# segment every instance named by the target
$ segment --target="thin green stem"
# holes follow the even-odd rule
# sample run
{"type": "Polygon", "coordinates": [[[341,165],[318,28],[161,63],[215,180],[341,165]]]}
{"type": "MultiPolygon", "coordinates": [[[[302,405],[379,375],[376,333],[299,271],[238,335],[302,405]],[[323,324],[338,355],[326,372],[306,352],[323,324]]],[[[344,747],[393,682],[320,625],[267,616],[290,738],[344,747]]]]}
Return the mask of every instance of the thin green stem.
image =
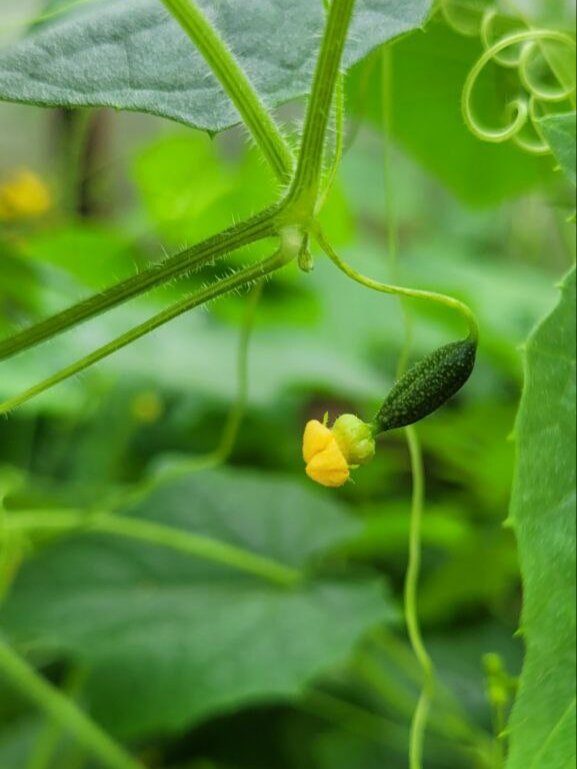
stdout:
{"type": "Polygon", "coordinates": [[[362,275],[340,258],[322,232],[317,226],[314,231],[315,238],[323,251],[343,273],[356,282],[366,287],[379,292],[401,297],[406,297],[435,303],[456,311],[461,315],[468,325],[470,338],[475,341],[478,339],[479,333],[478,325],[473,312],[466,304],[452,297],[434,292],[400,287],[382,283],[362,275]]]}
{"type": "MultiPolygon", "coordinates": [[[[49,769],[59,745],[63,732],[61,723],[49,717],[45,723],[37,739],[29,758],[26,769],[49,769]]],[[[85,673],[81,668],[76,666],[69,673],[63,687],[64,692],[69,699],[75,701],[85,681],[85,673]]]]}
{"type": "Polygon", "coordinates": [[[116,743],[95,723],[69,699],[47,681],[26,661],[0,636],[0,675],[21,694],[42,709],[49,718],[61,725],[63,729],[81,742],[100,764],[108,769],[143,769],[143,765],[130,756],[121,746],[116,743]]]}
{"type": "Polygon", "coordinates": [[[93,296],[5,340],[0,343],[0,361],[31,348],[101,314],[161,285],[181,277],[205,264],[209,263],[244,246],[275,235],[277,231],[276,220],[278,208],[271,208],[246,221],[236,225],[166,260],[160,264],[144,270],[139,274],[118,283],[99,294],[93,296]]]}
{"type": "Polygon", "coordinates": [[[284,266],[287,260],[279,251],[276,255],[253,266],[240,271],[229,277],[221,280],[205,289],[182,300],[122,335],[83,358],[17,396],[0,405],[0,415],[6,414],[41,394],[85,370],[187,312],[223,295],[259,280],[284,266]]]}
{"type": "MultiPolygon", "coordinates": [[[[425,496],[425,477],[421,445],[416,428],[410,427],[405,430],[411,461],[413,490],[412,495],[409,555],[404,595],[405,618],[410,642],[423,674],[423,687],[411,723],[409,751],[410,769],[422,769],[424,741],[432,702],[435,691],[435,670],[423,641],[419,624],[417,600],[421,561],[421,541],[425,496]]],[[[387,197],[387,210],[389,237],[389,259],[393,280],[398,280],[398,231],[392,181],[390,135],[392,116],[392,64],[389,53],[385,51],[383,62],[384,108],[384,119],[386,134],[384,152],[384,174],[387,197]]],[[[402,376],[408,366],[413,334],[412,318],[406,303],[406,294],[400,294],[400,301],[405,330],[405,341],[398,365],[398,375],[402,376]]],[[[471,336],[478,337],[477,324],[469,308],[464,305],[460,309],[468,324],[471,336]]],[[[455,300],[446,296],[441,303],[448,299],[452,308],[455,300]]]]}
{"type": "MultiPolygon", "coordinates": [[[[447,724],[447,728],[466,743],[477,744],[485,746],[490,743],[491,736],[470,723],[466,714],[450,690],[440,682],[437,682],[437,694],[441,704],[448,710],[447,714],[443,713],[443,723],[447,724]]],[[[422,673],[415,663],[415,658],[412,650],[393,634],[382,628],[373,636],[373,640],[379,650],[383,652],[391,662],[405,672],[409,680],[418,685],[422,685],[422,673]]],[[[432,717],[431,721],[432,725],[434,721],[432,717]]]]}
{"type": "MultiPolygon", "coordinates": [[[[315,689],[306,693],[304,698],[299,705],[300,709],[313,715],[339,725],[343,729],[350,733],[388,747],[400,753],[404,752],[406,744],[406,728],[400,724],[381,715],[356,704],[351,703],[339,697],[320,690],[315,689]]],[[[452,744],[442,737],[432,738],[431,743],[435,747],[438,754],[444,758],[453,753],[457,756],[469,756],[462,746],[452,744]]]]}
{"type": "Polygon", "coordinates": [[[246,409],[249,390],[249,352],[251,337],[253,332],[257,309],[262,293],[264,285],[261,280],[253,289],[249,297],[239,343],[237,363],[237,396],[226,423],[219,446],[215,453],[215,457],[217,464],[225,463],[233,451],[246,409]]]}
{"type": "Polygon", "coordinates": [[[413,494],[411,516],[411,526],[408,567],[405,586],[405,615],[408,632],[412,647],[423,672],[423,689],[414,716],[411,728],[410,747],[410,769],[422,769],[424,742],[428,718],[435,692],[435,675],[434,666],[423,642],[418,615],[418,591],[422,554],[421,535],[425,493],[425,478],[422,451],[416,430],[412,426],[405,429],[410,452],[413,481],[413,494]]]}
{"type": "Polygon", "coordinates": [[[330,7],[326,28],[315,74],[312,93],[309,102],[302,142],[296,174],[289,196],[289,201],[301,212],[305,218],[313,216],[319,195],[326,136],[342,59],[355,4],[355,0],[333,0],[330,7]]]}
{"type": "Polygon", "coordinates": [[[6,525],[8,531],[28,532],[47,531],[70,532],[78,531],[103,533],[164,547],[204,560],[224,565],[284,587],[293,587],[301,581],[302,576],[299,572],[284,565],[243,549],[202,536],[141,519],[102,514],[87,515],[85,511],[29,511],[11,515],[6,525]]]}
{"type": "Polygon", "coordinates": [[[162,478],[171,477],[203,471],[218,467],[226,462],[234,448],[246,409],[248,394],[248,356],[251,337],[254,327],[256,311],[264,286],[262,280],[254,288],[249,297],[240,336],[237,363],[237,391],[235,400],[228,415],[219,444],[216,449],[205,454],[180,463],[166,473],[162,473],[162,478]]]}
{"type": "Polygon", "coordinates": [[[67,113],[69,119],[62,129],[65,135],[60,139],[61,151],[61,164],[62,196],[65,210],[70,214],[76,214],[79,210],[80,195],[83,175],[86,170],[84,161],[84,155],[94,113],[92,109],[78,109],[67,113]]]}
{"type": "Polygon", "coordinates": [[[161,0],[176,19],[201,53],[238,110],[244,122],[279,180],[286,185],[290,182],[294,165],[294,157],[291,149],[273,118],[263,103],[237,60],[206,17],[192,0],[161,0]]]}

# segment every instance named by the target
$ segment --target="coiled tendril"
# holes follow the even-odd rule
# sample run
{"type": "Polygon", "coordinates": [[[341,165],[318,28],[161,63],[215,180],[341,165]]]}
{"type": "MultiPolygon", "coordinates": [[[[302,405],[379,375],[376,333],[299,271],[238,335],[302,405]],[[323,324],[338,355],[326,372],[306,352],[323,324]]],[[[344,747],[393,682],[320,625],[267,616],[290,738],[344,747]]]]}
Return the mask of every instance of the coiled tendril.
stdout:
{"type": "Polygon", "coordinates": [[[458,33],[469,36],[479,36],[485,50],[471,70],[465,82],[462,98],[462,110],[464,119],[470,131],[480,140],[497,144],[513,141],[526,152],[536,155],[551,154],[551,149],[540,127],[540,118],[554,110],[554,106],[570,102],[573,110],[576,91],[575,75],[573,67],[568,82],[564,82],[544,45],[548,43],[562,46],[572,52],[576,50],[576,41],[567,34],[555,30],[526,28],[523,21],[500,16],[494,7],[482,10],[483,0],[469,0],[466,4],[457,3],[453,0],[440,0],[440,8],[447,23],[458,33]],[[478,116],[475,107],[475,93],[481,77],[490,63],[516,73],[518,80],[518,94],[504,106],[505,125],[495,128],[485,125],[478,116]],[[535,77],[535,65],[543,63],[555,84],[547,87],[535,77]],[[504,34],[498,28],[499,24],[507,26],[512,30],[504,34]]]}

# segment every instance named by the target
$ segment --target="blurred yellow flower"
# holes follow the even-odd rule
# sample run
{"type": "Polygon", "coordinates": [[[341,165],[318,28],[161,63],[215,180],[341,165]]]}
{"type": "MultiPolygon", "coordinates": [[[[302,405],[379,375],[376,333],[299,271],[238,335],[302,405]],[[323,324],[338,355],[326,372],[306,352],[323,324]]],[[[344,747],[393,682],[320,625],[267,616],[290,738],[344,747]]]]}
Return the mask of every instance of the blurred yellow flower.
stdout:
{"type": "Polygon", "coordinates": [[[52,206],[52,197],[48,188],[41,178],[28,169],[21,169],[13,174],[8,180],[0,185],[0,221],[8,221],[41,216],[49,211],[52,206]]]}

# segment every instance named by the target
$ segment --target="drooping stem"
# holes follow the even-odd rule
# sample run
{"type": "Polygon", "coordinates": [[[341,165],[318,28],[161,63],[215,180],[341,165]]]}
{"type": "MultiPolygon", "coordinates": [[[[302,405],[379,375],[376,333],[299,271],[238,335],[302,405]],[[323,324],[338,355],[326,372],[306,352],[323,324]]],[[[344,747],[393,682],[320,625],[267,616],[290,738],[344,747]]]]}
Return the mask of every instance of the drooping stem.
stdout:
{"type": "Polygon", "coordinates": [[[48,390],[84,371],[99,362],[187,312],[219,297],[257,281],[277,270],[287,262],[282,252],[253,266],[240,271],[229,277],[221,280],[191,296],[187,297],[83,358],[15,397],[0,404],[0,415],[6,414],[48,390]]]}
{"type": "Polygon", "coordinates": [[[4,360],[33,347],[101,314],[161,285],[183,276],[189,272],[244,246],[265,238],[273,236],[276,232],[275,224],[277,209],[273,208],[265,211],[258,215],[169,258],[163,262],[117,284],[99,294],[93,296],[5,340],[0,343],[0,361],[4,360]]]}
{"type": "Polygon", "coordinates": [[[435,692],[435,673],[432,661],[423,642],[418,615],[418,592],[422,554],[421,536],[425,490],[425,478],[421,446],[415,428],[411,426],[405,429],[410,452],[413,482],[409,554],[409,561],[405,586],[405,616],[410,642],[423,673],[423,687],[411,726],[410,749],[410,769],[423,769],[423,753],[426,728],[431,706],[435,692]]]}
{"type": "Polygon", "coordinates": [[[274,119],[263,103],[237,60],[206,17],[192,0],[161,0],[176,19],[199,50],[238,110],[244,122],[279,180],[284,184],[290,181],[294,164],[294,155],[274,119]]]}
{"type": "Polygon", "coordinates": [[[379,282],[365,276],[358,272],[338,256],[334,249],[318,226],[314,233],[316,239],[321,248],[339,269],[349,277],[360,284],[373,290],[392,295],[431,302],[441,305],[458,312],[467,324],[471,341],[478,341],[479,329],[474,313],[468,306],[455,298],[434,292],[395,286],[379,282]]]}
{"type": "Polygon", "coordinates": [[[322,45],[316,69],[311,97],[309,103],[297,169],[294,182],[288,198],[298,209],[302,207],[304,214],[312,216],[318,199],[321,182],[325,141],[336,87],[339,76],[342,59],[354,8],[355,0],[332,0],[322,45]]]}
{"type": "Polygon", "coordinates": [[[83,532],[94,532],[112,535],[168,548],[204,560],[224,565],[266,580],[274,584],[285,587],[292,587],[302,579],[300,573],[282,564],[244,549],[206,537],[138,518],[116,516],[108,514],[88,515],[83,511],[64,511],[21,512],[10,516],[6,525],[7,531],[28,532],[38,531],[83,532]]]}
{"type": "Polygon", "coordinates": [[[36,672],[0,635],[0,675],[7,681],[23,696],[42,709],[49,718],[61,725],[63,729],[81,742],[100,764],[108,769],[144,769],[143,765],[134,759],[119,745],[115,742],[68,698],[36,672]]]}

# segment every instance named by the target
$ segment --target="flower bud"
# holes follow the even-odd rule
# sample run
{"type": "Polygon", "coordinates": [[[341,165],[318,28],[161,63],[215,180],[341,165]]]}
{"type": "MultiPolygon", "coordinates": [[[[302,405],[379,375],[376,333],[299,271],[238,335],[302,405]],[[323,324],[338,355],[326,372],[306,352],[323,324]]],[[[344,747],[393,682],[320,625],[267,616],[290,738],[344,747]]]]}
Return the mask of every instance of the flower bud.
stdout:
{"type": "Polygon", "coordinates": [[[374,458],[376,449],[372,427],[353,414],[345,414],[338,418],[332,427],[332,432],[349,465],[353,466],[367,464],[374,458]]]}

